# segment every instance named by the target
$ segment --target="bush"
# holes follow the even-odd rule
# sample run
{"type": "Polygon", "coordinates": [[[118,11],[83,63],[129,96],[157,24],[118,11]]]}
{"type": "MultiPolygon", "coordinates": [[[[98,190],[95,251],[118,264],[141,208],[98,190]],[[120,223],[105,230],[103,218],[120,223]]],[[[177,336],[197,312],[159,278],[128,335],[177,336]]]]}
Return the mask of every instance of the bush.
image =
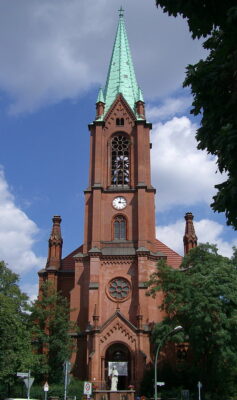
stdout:
{"type": "MultiPolygon", "coordinates": [[[[16,384],[10,385],[0,383],[0,400],[8,398],[27,398],[27,390],[25,385],[22,381],[21,383],[17,382],[16,384]]],[[[83,393],[83,388],[84,382],[80,381],[76,378],[72,378],[67,390],[67,396],[73,398],[76,396],[77,400],[81,400],[83,393]]],[[[64,394],[64,384],[53,384],[49,385],[49,389],[47,398],[54,397],[58,397],[63,400],[64,394]]],[[[30,395],[31,399],[44,400],[45,394],[43,389],[43,385],[33,384],[30,391],[30,395]]]]}
{"type": "Polygon", "coordinates": [[[9,397],[15,398],[22,397],[26,397],[26,388],[24,384],[25,383],[21,383],[17,382],[16,384],[8,385],[10,384],[5,384],[1,383],[0,386],[0,400],[2,400],[9,397]]]}
{"type": "MultiPolygon", "coordinates": [[[[70,383],[68,386],[67,391],[67,395],[68,397],[72,397],[76,396],[77,400],[80,400],[82,396],[83,392],[83,382],[75,378],[72,378],[70,383]]],[[[64,385],[62,384],[51,384],[50,386],[49,384],[48,398],[53,397],[58,397],[63,400],[64,394],[64,385]]],[[[44,399],[44,395],[43,386],[37,385],[33,385],[31,389],[31,398],[42,400],[44,399]]]]}

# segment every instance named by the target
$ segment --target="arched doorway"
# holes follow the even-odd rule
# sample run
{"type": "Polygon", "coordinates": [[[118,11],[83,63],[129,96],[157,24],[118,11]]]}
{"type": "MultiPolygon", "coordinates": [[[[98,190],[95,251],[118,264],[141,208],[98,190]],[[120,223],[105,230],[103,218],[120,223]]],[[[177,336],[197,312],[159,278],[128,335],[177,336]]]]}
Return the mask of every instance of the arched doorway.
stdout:
{"type": "Polygon", "coordinates": [[[131,381],[131,355],[130,351],[127,346],[122,343],[113,343],[107,350],[105,354],[105,361],[104,378],[108,389],[110,389],[110,382],[109,371],[111,366],[115,363],[119,372],[118,383],[118,390],[124,390],[128,389],[128,387],[131,381]]]}

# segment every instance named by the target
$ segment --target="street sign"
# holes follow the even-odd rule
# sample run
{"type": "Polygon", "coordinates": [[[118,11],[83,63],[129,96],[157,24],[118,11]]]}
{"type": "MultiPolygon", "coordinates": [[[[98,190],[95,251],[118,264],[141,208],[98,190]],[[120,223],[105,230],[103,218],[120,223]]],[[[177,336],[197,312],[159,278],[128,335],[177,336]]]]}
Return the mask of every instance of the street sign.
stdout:
{"type": "Polygon", "coordinates": [[[34,378],[30,377],[32,378],[28,378],[24,379],[24,382],[28,390],[29,389],[30,389],[34,381],[34,378]]]}
{"type": "Polygon", "coordinates": [[[92,383],[90,382],[84,382],[84,395],[91,395],[92,393],[92,383]]]}
{"type": "Polygon", "coordinates": [[[43,387],[45,392],[48,392],[49,391],[49,387],[48,382],[45,382],[44,387],[43,387]]]}
{"type": "Polygon", "coordinates": [[[21,372],[17,372],[17,377],[23,378],[27,378],[28,377],[28,373],[21,372]]]}
{"type": "Polygon", "coordinates": [[[164,386],[165,384],[165,382],[157,382],[157,386],[164,386]]]}

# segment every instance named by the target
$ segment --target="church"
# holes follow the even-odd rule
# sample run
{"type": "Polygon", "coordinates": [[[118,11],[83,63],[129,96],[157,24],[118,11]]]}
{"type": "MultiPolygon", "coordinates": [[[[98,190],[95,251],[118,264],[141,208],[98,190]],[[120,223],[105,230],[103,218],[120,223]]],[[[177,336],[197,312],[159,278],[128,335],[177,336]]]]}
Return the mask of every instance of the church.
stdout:
{"type": "MultiPolygon", "coordinates": [[[[146,369],[153,363],[154,357],[151,342],[152,327],[164,317],[158,307],[161,300],[160,294],[155,298],[146,296],[147,282],[150,276],[156,270],[157,262],[163,258],[174,268],[178,268],[182,260],[181,256],[157,239],[155,235],[155,196],[156,190],[151,183],[150,150],[152,146],[150,140],[151,123],[146,120],[145,106],[142,91],[137,82],[126,31],[122,7],[119,11],[119,20],[105,87],[99,90],[95,113],[95,120],[89,124],[90,148],[89,183],[85,191],[84,228],[84,242],[70,254],[62,258],[61,216],[54,216],[52,230],[49,240],[48,258],[45,268],[39,272],[39,287],[48,280],[69,299],[71,312],[70,318],[79,326],[80,332],[76,338],[76,351],[72,355],[73,373],[81,379],[94,382],[97,388],[103,389],[108,388],[109,376],[114,365],[118,370],[118,389],[124,390],[133,385],[138,388],[146,369]]],[[[197,245],[197,238],[194,231],[192,214],[187,212],[184,240],[184,252],[197,245]]]]}

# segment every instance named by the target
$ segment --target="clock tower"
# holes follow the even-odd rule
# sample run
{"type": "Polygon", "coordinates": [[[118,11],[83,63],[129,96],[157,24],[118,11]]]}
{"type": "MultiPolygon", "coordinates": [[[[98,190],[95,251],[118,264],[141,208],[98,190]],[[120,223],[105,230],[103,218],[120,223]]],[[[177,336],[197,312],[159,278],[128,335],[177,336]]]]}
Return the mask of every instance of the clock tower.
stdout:
{"type": "Polygon", "coordinates": [[[158,260],[163,258],[175,268],[181,264],[181,256],[155,238],[155,190],[151,183],[150,154],[151,145],[150,136],[151,125],[146,119],[144,98],[136,79],[126,31],[123,12],[120,8],[118,26],[111,58],[105,87],[99,90],[96,106],[95,120],[89,125],[90,139],[90,155],[89,184],[85,191],[85,209],[84,242],[80,247],[61,260],[62,240],[60,226],[61,218],[56,216],[53,220],[53,227],[49,243],[49,253],[46,268],[40,271],[40,283],[47,279],[51,280],[70,300],[71,319],[77,322],[80,332],[77,338],[77,350],[73,356],[73,372],[81,379],[92,381],[101,389],[109,388],[109,376],[114,362],[119,372],[118,389],[127,389],[130,384],[138,388],[146,369],[150,366],[153,358],[150,339],[152,326],[164,317],[158,306],[161,299],[159,294],[155,299],[146,296],[146,283],[151,273],[155,271],[158,260]]]}

